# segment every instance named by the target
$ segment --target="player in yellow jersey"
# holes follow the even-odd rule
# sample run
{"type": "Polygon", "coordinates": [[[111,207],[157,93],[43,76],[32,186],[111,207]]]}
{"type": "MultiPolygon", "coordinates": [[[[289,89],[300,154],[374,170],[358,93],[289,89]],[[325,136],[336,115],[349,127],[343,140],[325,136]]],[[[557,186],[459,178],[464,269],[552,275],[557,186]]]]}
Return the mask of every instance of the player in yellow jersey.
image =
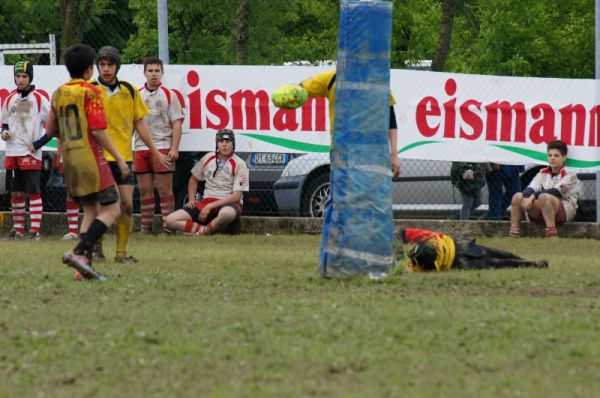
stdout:
{"type": "Polygon", "coordinates": [[[112,173],[104,156],[103,148],[113,157],[120,178],[126,178],[130,173],[130,169],[106,134],[107,122],[104,110],[102,91],[87,82],[93,74],[95,51],[87,45],[74,45],[65,52],[64,58],[71,80],[57,89],[52,96],[51,107],[46,126],[46,135],[51,136],[59,136],[68,194],[82,206],[84,214],[81,229],[81,238],[74,250],[67,252],[63,255],[63,262],[77,270],[76,278],[106,280],[94,270],[91,263],[92,251],[94,245],[114,222],[121,212],[119,196],[112,173]]]}
{"type": "MultiPolygon", "coordinates": [[[[335,93],[336,69],[330,71],[318,74],[303,81],[301,84],[307,91],[308,95],[314,97],[323,97],[328,99],[328,104],[330,123],[330,134],[332,137],[334,131],[335,103],[335,93]]],[[[400,176],[400,164],[398,156],[397,138],[398,132],[394,109],[395,101],[394,97],[390,94],[390,120],[389,131],[390,153],[393,178],[400,176]]]]}
{"type": "Polygon", "coordinates": [[[475,269],[521,268],[526,267],[547,268],[549,263],[545,260],[533,261],[526,260],[512,253],[502,250],[488,247],[477,244],[474,239],[453,238],[446,234],[423,229],[407,228],[399,233],[404,245],[404,250],[409,260],[405,269],[409,272],[420,272],[443,271],[454,269],[460,269],[464,270],[475,269]]]}
{"type": "MultiPolygon", "coordinates": [[[[133,158],[133,132],[136,131],[139,137],[149,149],[154,162],[168,168],[171,164],[166,156],[158,151],[153,143],[152,137],[144,120],[148,110],[134,84],[117,79],[117,74],[121,63],[120,54],[116,48],[109,46],[104,46],[97,52],[97,65],[99,77],[93,84],[102,89],[105,95],[105,104],[108,122],[108,135],[119,152],[131,169],[133,158]]],[[[133,223],[133,196],[134,182],[132,173],[126,178],[121,178],[118,172],[114,157],[109,153],[105,153],[116,181],[121,198],[121,214],[117,220],[116,228],[117,236],[115,262],[121,263],[128,262],[138,262],[135,258],[127,254],[127,246],[133,223]]]]}

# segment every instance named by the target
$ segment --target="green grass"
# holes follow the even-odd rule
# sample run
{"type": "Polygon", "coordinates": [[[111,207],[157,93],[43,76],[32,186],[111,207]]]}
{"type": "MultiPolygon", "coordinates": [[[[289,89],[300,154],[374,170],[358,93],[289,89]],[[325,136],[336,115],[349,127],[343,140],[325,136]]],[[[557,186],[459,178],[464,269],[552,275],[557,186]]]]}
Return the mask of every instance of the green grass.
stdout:
{"type": "MultiPolygon", "coordinates": [[[[453,271],[441,274],[398,274],[378,282],[363,279],[325,280],[317,276],[316,265],[320,236],[261,236],[249,235],[201,238],[133,237],[129,251],[140,258],[142,265],[97,264],[97,269],[109,277],[108,283],[72,282],[72,272],[60,263],[60,255],[74,244],[47,237],[39,242],[0,242],[0,397],[306,397],[591,397],[600,392],[600,277],[597,269],[600,250],[597,240],[479,239],[480,243],[507,249],[532,259],[546,258],[551,262],[548,270],[453,271]]],[[[114,236],[109,236],[105,245],[107,255],[114,252],[114,236]]]]}

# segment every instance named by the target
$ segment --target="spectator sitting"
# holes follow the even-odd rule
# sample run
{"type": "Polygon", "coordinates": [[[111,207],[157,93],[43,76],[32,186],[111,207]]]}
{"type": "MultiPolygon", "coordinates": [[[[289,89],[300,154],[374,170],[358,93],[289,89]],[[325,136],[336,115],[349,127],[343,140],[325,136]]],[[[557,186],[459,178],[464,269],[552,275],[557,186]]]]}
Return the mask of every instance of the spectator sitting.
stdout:
{"type": "Polygon", "coordinates": [[[240,158],[234,154],[235,148],[235,140],[234,131],[227,129],[221,129],[216,134],[216,153],[208,153],[192,168],[188,188],[189,199],[184,208],[176,211],[167,216],[166,223],[169,229],[182,231],[189,235],[208,235],[220,232],[235,232],[230,229],[238,223],[242,210],[242,202],[243,192],[249,191],[249,173],[246,163],[240,158]],[[198,203],[195,198],[199,181],[205,181],[204,197],[198,203]]]}
{"type": "Polygon", "coordinates": [[[577,201],[581,191],[580,183],[575,173],[566,169],[565,165],[568,149],[564,141],[556,140],[548,143],[547,150],[549,167],[542,169],[534,178],[526,189],[522,192],[515,194],[512,199],[510,237],[520,237],[520,225],[522,212],[526,212],[530,222],[545,223],[545,236],[550,237],[558,236],[556,225],[573,220],[578,206],[577,201]]]}

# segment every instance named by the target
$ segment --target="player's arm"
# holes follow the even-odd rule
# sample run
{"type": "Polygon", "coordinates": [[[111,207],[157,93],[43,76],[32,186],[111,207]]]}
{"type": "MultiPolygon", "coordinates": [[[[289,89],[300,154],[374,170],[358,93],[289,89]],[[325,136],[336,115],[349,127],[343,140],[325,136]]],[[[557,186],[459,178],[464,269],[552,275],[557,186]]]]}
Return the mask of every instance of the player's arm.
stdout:
{"type": "Polygon", "coordinates": [[[205,222],[212,209],[221,207],[230,204],[235,203],[239,203],[243,195],[243,191],[234,191],[226,197],[210,203],[205,206],[202,210],[200,214],[200,221],[205,222]]]}
{"type": "Polygon", "coordinates": [[[134,122],[135,129],[138,135],[150,150],[154,161],[166,167],[170,167],[171,163],[167,157],[159,152],[155,146],[152,140],[151,135],[148,128],[143,118],[134,122]]]}
{"type": "Polygon", "coordinates": [[[199,180],[192,174],[188,182],[188,201],[186,205],[185,206],[189,208],[194,208],[196,203],[196,196],[199,180]]]}
{"type": "Polygon", "coordinates": [[[177,120],[171,121],[172,135],[172,145],[169,151],[168,156],[169,160],[173,162],[178,160],[179,154],[179,149],[182,135],[182,131],[183,119],[179,119],[177,120]]]}
{"type": "Polygon", "coordinates": [[[110,139],[105,129],[95,129],[90,131],[102,148],[109,152],[116,160],[120,170],[122,178],[125,178],[129,175],[130,171],[128,166],[110,139]]]}
{"type": "Polygon", "coordinates": [[[9,125],[6,123],[2,123],[0,138],[4,141],[6,141],[10,138],[11,134],[9,130],[9,125]]]}
{"type": "Polygon", "coordinates": [[[396,118],[394,108],[393,106],[390,106],[390,123],[389,134],[390,152],[392,171],[393,177],[398,177],[400,174],[400,163],[398,155],[398,134],[396,118]]]}

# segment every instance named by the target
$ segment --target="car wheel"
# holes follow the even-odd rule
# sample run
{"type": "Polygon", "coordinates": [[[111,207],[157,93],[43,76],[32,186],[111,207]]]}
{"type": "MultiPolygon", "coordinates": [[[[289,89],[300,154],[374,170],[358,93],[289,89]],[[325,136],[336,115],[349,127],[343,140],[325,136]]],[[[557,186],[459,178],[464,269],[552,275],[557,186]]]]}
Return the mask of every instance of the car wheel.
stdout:
{"type": "Polygon", "coordinates": [[[309,217],[315,217],[319,218],[324,216],[325,209],[330,193],[330,188],[329,173],[324,173],[317,176],[309,181],[304,190],[301,203],[301,215],[309,217]]]}

